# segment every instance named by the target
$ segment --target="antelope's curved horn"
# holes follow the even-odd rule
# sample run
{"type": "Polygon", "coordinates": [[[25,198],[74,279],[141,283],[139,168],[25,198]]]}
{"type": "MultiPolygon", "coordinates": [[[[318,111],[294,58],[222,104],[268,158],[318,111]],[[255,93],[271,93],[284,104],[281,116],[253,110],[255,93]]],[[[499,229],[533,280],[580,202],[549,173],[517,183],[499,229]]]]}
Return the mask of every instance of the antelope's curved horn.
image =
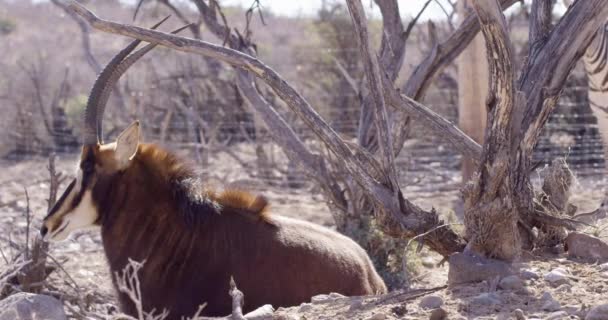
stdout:
{"type": "MultiPolygon", "coordinates": [[[[150,43],[127,57],[117,66],[113,70],[107,82],[107,84],[99,98],[99,102],[97,112],[98,123],[97,130],[97,135],[99,138],[99,142],[103,143],[103,138],[102,121],[104,112],[112,90],[114,85],[120,78],[133,64],[158,45],[154,43],[150,43]]],[[[171,32],[173,34],[177,33],[189,27],[191,25],[189,24],[171,32]]]]}
{"type": "MultiPolygon", "coordinates": [[[[112,82],[114,72],[128,55],[138,46],[141,40],[135,40],[113,57],[110,61],[104,68],[98,76],[90,92],[85,110],[83,134],[83,145],[93,145],[102,142],[102,130],[101,132],[103,112],[108,99],[103,97],[109,95],[114,84],[118,79],[116,79],[112,82]]],[[[155,29],[171,16],[167,16],[151,28],[155,29]]],[[[135,62],[134,60],[131,65],[135,62]]]]}

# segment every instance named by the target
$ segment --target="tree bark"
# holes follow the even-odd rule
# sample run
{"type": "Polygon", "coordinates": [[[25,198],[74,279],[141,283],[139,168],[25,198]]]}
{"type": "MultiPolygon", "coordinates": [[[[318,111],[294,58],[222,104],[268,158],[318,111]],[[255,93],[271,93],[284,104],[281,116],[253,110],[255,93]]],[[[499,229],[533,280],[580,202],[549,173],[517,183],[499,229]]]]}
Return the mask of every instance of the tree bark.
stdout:
{"type": "Polygon", "coordinates": [[[465,209],[465,226],[470,248],[476,253],[509,261],[517,258],[521,246],[517,227],[518,215],[512,204],[512,196],[508,187],[509,171],[511,162],[510,155],[512,139],[511,130],[512,113],[515,102],[514,72],[512,62],[512,49],[502,10],[496,0],[473,0],[473,6],[478,16],[485,41],[489,71],[489,87],[487,101],[487,123],[491,124],[486,131],[482,155],[477,175],[464,189],[465,209]]]}
{"type": "Polygon", "coordinates": [[[530,33],[531,39],[529,59],[522,70],[518,85],[514,86],[510,47],[502,14],[496,2],[478,0],[473,3],[481,23],[486,45],[490,70],[490,88],[488,100],[488,125],[478,177],[465,188],[465,225],[469,239],[469,248],[476,252],[505,260],[514,260],[521,252],[518,222],[529,225],[542,219],[542,224],[557,224],[563,222],[534,210],[533,192],[529,177],[533,150],[541,131],[556,103],[567,76],[590,42],[595,32],[608,14],[608,7],[602,5],[600,0],[578,1],[573,4],[564,16],[550,32],[546,1],[534,1],[533,6],[534,11],[530,33]]]}

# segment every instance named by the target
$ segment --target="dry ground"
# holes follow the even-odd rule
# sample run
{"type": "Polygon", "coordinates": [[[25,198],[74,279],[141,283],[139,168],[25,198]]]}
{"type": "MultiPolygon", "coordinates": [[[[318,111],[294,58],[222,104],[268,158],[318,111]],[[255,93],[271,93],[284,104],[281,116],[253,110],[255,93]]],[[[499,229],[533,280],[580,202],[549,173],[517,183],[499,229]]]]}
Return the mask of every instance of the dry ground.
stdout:
{"type": "MultiPolygon", "coordinates": [[[[278,310],[276,318],[295,319],[423,319],[430,317],[431,311],[420,308],[419,303],[426,295],[440,296],[444,302],[443,307],[451,319],[468,318],[489,319],[510,317],[515,309],[520,309],[529,317],[545,318],[561,310],[574,314],[588,307],[608,302],[608,267],[603,269],[599,264],[568,260],[561,255],[527,255],[520,263],[523,268],[534,272],[541,277],[535,280],[526,280],[524,289],[494,291],[493,284],[483,283],[442,289],[417,297],[419,290],[408,293],[394,292],[386,296],[349,298],[336,296],[315,299],[314,303],[278,310]],[[569,284],[554,287],[543,279],[544,274],[558,267],[565,268],[570,274],[569,284]],[[485,305],[476,302],[480,295],[490,292],[501,304],[485,305]],[[559,310],[543,310],[548,293],[561,305],[559,310]]],[[[115,301],[99,235],[94,229],[72,237],[66,242],[51,245],[51,254],[62,266],[63,270],[56,271],[51,277],[52,287],[69,300],[78,296],[94,310],[101,312],[112,312],[115,301]]],[[[24,242],[27,223],[25,217],[26,205],[24,187],[28,189],[30,209],[34,218],[30,233],[36,232],[47,207],[45,200],[48,195],[48,175],[45,158],[31,160],[3,163],[0,178],[0,247],[4,256],[8,259],[17,252],[24,242]]],[[[332,219],[320,195],[310,196],[310,189],[294,192],[269,188],[248,182],[246,175],[235,173],[227,158],[213,159],[210,166],[214,168],[212,179],[217,184],[226,182],[248,187],[269,197],[275,213],[296,217],[331,226],[332,219]]],[[[421,267],[416,278],[412,279],[414,289],[439,287],[445,285],[447,280],[447,265],[435,266],[441,258],[424,250],[420,255],[421,267]]],[[[576,184],[573,201],[583,211],[590,211],[596,208],[604,197],[604,184],[596,179],[583,179],[576,184]]],[[[408,196],[424,207],[436,206],[440,211],[450,211],[458,198],[458,192],[454,190],[439,195],[410,191],[408,196]]],[[[72,175],[75,156],[63,156],[58,158],[58,169],[68,175],[72,175]]],[[[591,232],[599,232],[604,238],[608,235],[608,231],[591,228],[591,232]]],[[[0,266],[5,262],[0,256],[0,266]]]]}

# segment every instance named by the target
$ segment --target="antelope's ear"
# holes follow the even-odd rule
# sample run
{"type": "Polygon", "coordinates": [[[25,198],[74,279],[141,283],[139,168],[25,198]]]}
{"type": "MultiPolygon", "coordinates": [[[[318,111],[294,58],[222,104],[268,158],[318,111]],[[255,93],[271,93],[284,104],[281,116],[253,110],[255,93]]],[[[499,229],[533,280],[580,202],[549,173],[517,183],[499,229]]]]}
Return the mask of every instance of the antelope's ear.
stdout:
{"type": "Polygon", "coordinates": [[[128,166],[130,160],[132,160],[136,153],[138,148],[139,142],[139,121],[135,121],[121,133],[118,137],[116,142],[115,153],[115,157],[121,168],[124,168],[128,166]]]}

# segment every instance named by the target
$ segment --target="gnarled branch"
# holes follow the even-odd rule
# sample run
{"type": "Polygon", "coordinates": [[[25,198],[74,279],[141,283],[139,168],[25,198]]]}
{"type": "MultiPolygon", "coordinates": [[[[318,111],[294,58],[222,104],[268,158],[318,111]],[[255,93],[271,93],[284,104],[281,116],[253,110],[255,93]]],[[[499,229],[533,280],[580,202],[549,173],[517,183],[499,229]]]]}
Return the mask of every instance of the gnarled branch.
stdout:
{"type": "MultiPolygon", "coordinates": [[[[394,190],[387,188],[382,182],[371,176],[366,168],[374,167],[374,163],[365,163],[373,159],[366,157],[356,157],[357,152],[340,138],[337,134],[316,112],[302,96],[273,70],[254,57],[237,51],[198,40],[181,37],[157,31],[100,19],[84,7],[73,0],[69,6],[92,25],[96,29],[131,37],[158,44],[180,51],[189,52],[218,59],[241,69],[249,71],[269,85],[275,92],[311,129],[335,154],[351,177],[358,183],[380,209],[395,220],[402,227],[402,235],[409,237],[425,232],[436,226],[439,222],[436,212],[426,212],[402,197],[400,192],[396,194],[394,190]]],[[[427,237],[427,242],[431,248],[441,254],[446,255],[462,249],[464,245],[462,239],[451,230],[444,229],[433,233],[427,237]]]]}

